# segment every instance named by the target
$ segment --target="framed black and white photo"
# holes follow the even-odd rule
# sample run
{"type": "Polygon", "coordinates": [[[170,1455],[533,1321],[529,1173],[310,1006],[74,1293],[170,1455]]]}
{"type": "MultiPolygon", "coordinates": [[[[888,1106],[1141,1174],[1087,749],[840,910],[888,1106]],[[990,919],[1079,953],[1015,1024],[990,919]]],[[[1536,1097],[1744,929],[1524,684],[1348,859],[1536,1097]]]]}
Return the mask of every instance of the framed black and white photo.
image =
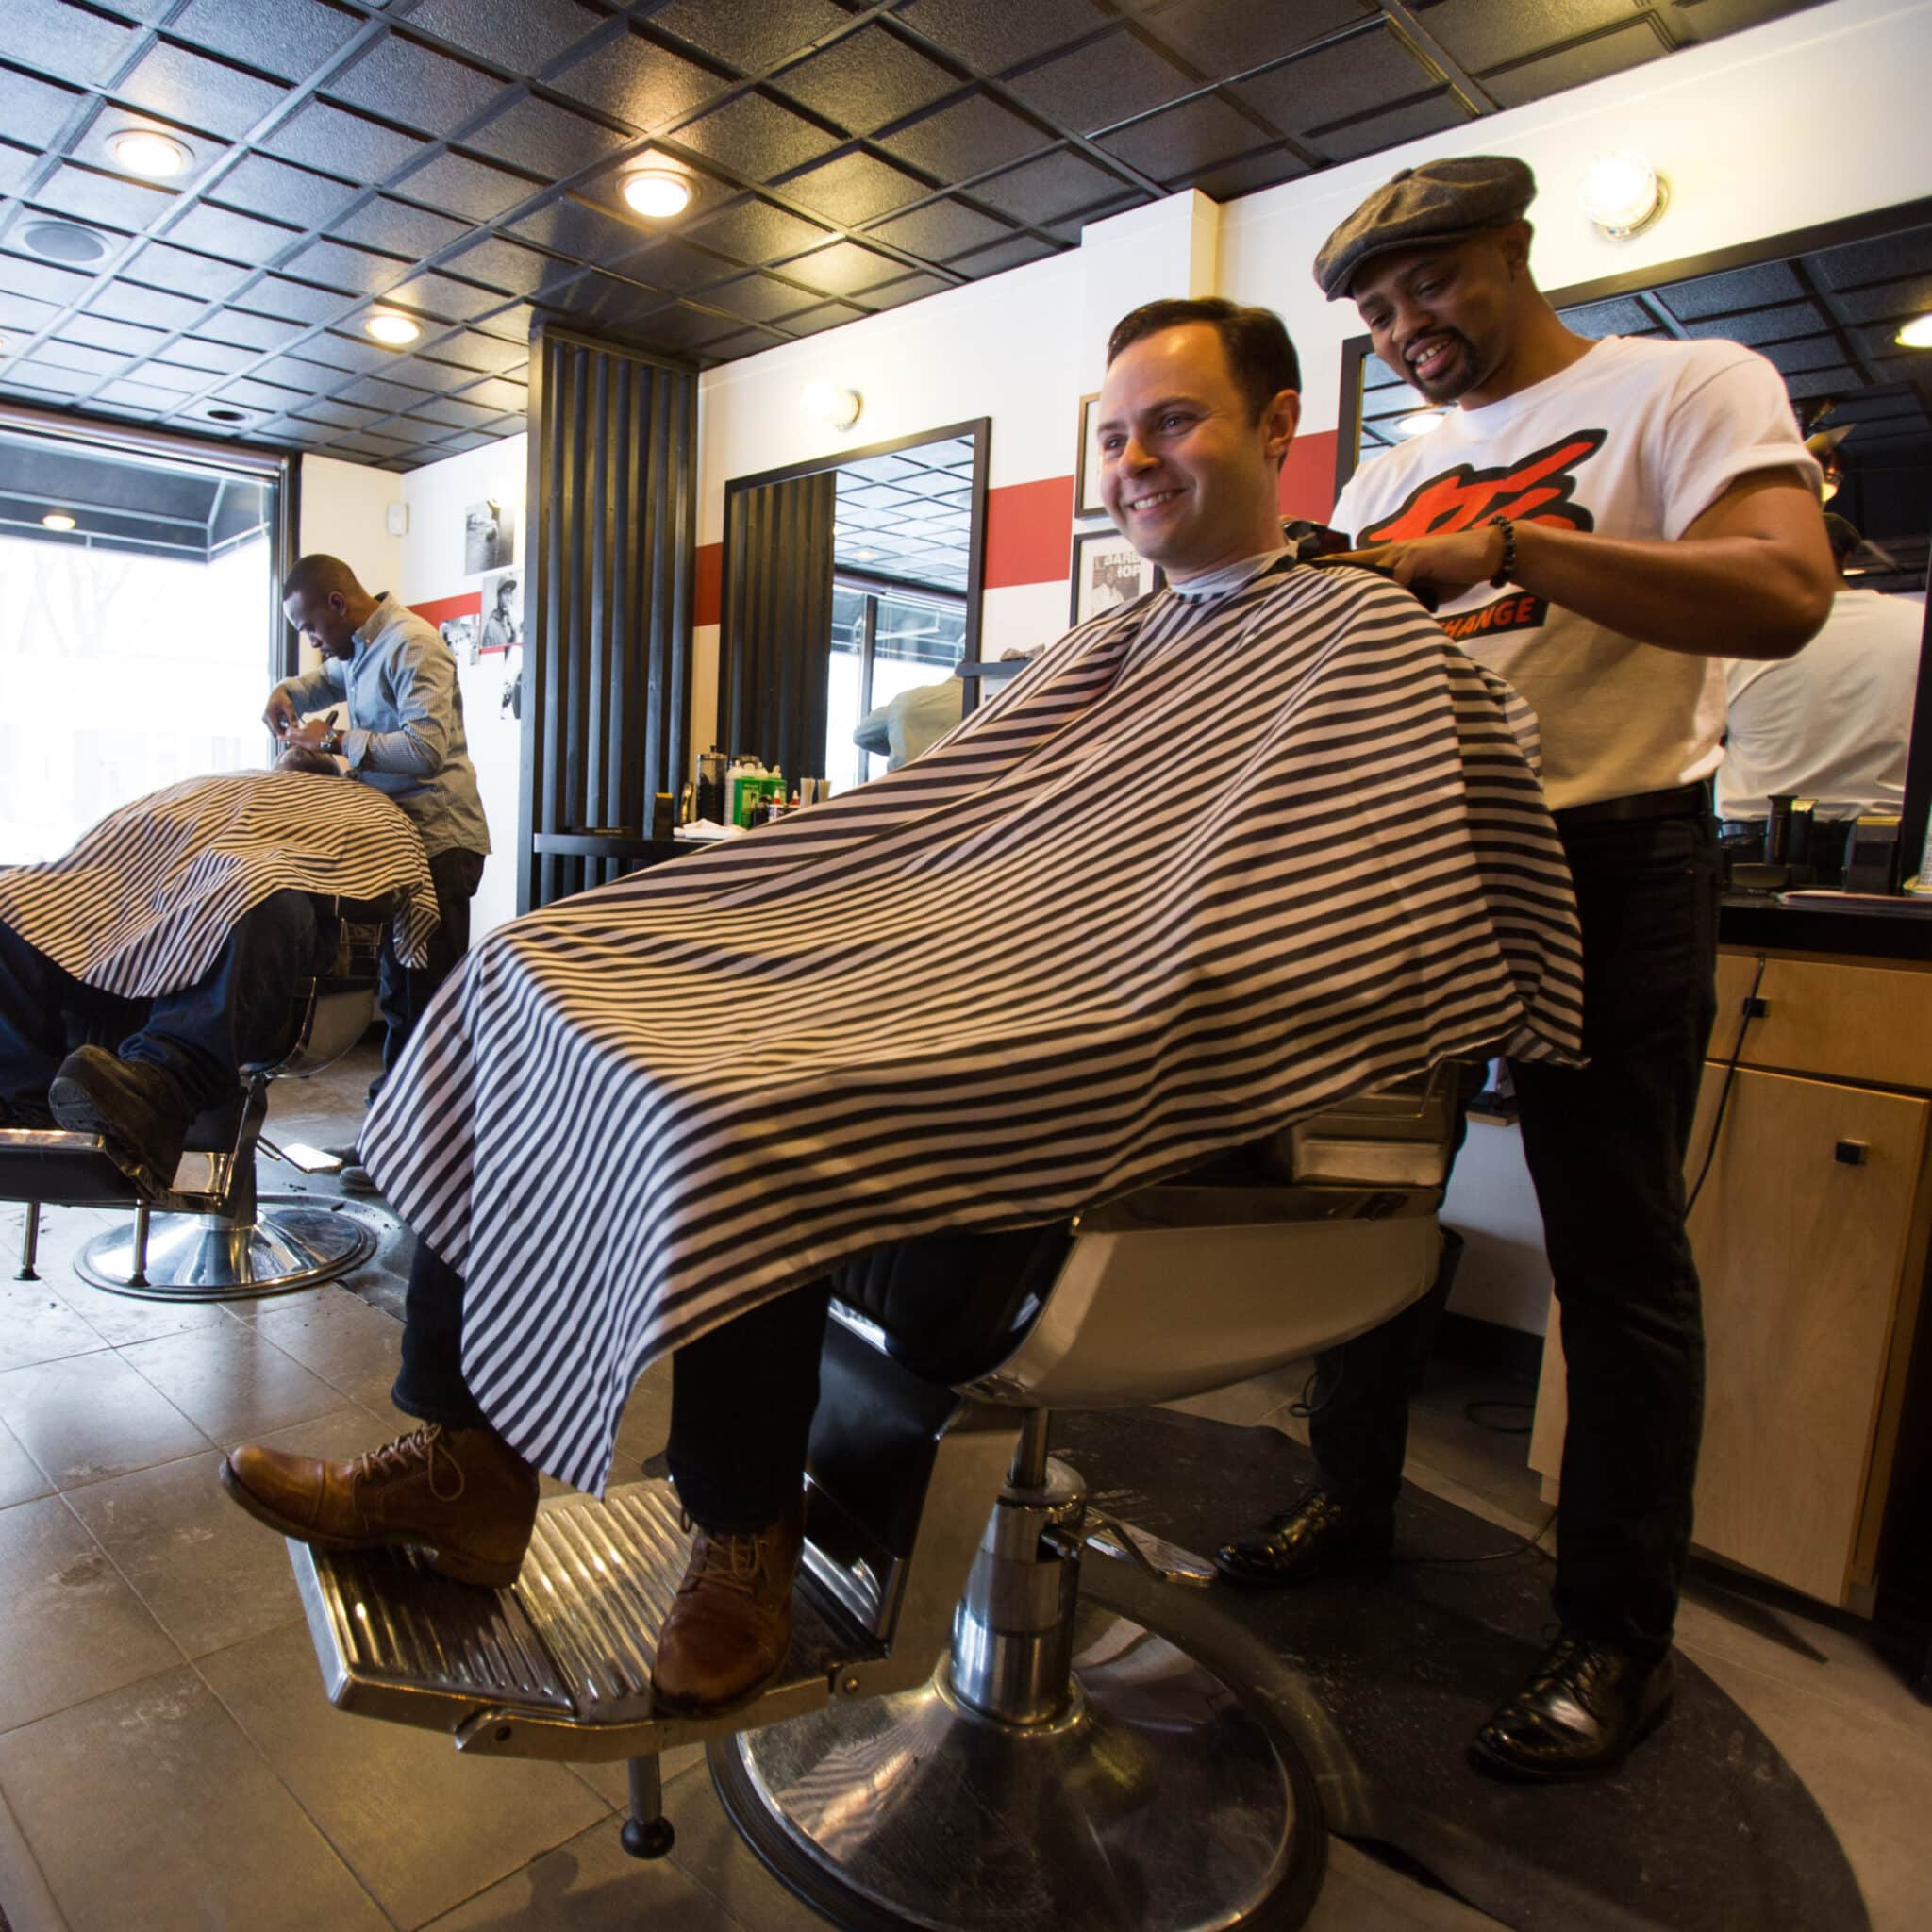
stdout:
{"type": "Polygon", "coordinates": [[[505,501],[491,499],[468,505],[465,513],[465,575],[473,575],[494,571],[515,563],[514,505],[505,501]]]}
{"type": "Polygon", "coordinates": [[[1124,536],[1110,529],[1074,533],[1070,622],[1076,625],[1091,617],[1138,600],[1165,585],[1164,573],[1138,554],[1124,536]]]}
{"type": "Polygon", "coordinates": [[[1074,499],[1074,514],[1077,519],[1104,515],[1106,511],[1099,493],[1103,464],[1098,443],[1095,409],[1099,397],[1097,392],[1080,398],[1074,499]]]}
{"type": "Polygon", "coordinates": [[[464,615],[443,620],[439,626],[441,636],[453,654],[461,661],[475,662],[477,658],[477,616],[464,615]]]}
{"type": "Polygon", "coordinates": [[[486,575],[482,584],[478,645],[480,654],[501,653],[525,642],[521,572],[511,569],[486,575]]]}

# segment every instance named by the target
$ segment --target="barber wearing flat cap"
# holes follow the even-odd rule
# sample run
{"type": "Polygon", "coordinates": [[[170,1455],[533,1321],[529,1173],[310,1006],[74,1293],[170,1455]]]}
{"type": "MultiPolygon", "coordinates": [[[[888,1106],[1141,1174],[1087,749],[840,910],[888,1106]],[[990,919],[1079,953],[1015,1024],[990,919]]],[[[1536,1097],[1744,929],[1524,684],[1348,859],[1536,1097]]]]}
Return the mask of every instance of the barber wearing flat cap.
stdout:
{"type": "MultiPolygon", "coordinates": [[[[1448,634],[1515,685],[1541,719],[1545,789],[1572,866],[1584,933],[1586,1068],[1515,1067],[1524,1151],[1542,1213],[1569,1374],[1554,1604],[1561,1631],[1524,1686],[1497,1709],[1471,1744],[1477,1768],[1524,1781],[1584,1777],[1611,1770],[1665,1717],[1672,1697],[1671,1637],[1690,1537],[1705,1377],[1698,1280],[1685,1228],[1684,1168],[1713,1010],[1719,874],[1708,793],[1725,716],[1724,658],[1783,659],[1805,645],[1831,610],[1834,573],[1807,456],[1776,370],[1729,341],[1581,338],[1565,327],[1530,277],[1532,172],[1510,157],[1470,157],[1406,170],[1369,197],[1327,240],[1314,266],[1324,294],[1355,301],[1380,359],[1443,411],[1438,426],[1360,467],[1331,517],[1360,546],[1351,556],[1434,591],[1448,634]]],[[[1324,1357],[1309,1428],[1322,1485],[1218,1555],[1223,1574],[1239,1582],[1291,1584],[1387,1563],[1411,1395],[1446,1291],[1446,1277],[1423,1304],[1324,1357]]]]}

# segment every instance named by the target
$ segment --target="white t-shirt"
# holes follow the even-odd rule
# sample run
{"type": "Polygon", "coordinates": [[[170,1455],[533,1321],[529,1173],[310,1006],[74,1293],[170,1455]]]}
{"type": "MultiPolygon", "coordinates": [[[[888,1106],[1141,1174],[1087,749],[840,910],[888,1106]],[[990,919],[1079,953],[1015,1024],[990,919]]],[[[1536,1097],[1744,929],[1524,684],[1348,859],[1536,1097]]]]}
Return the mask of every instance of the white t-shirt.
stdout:
{"type": "Polygon", "coordinates": [[[1842,589],[1821,633],[1794,658],[1778,661],[1730,660],[1725,667],[1729,706],[1724,757],[1718,777],[1719,811],[1729,818],[1764,818],[1773,793],[1815,799],[1820,819],[1847,819],[1865,811],[1901,810],[1925,609],[1915,601],[1858,589],[1842,589]]]}
{"type": "MultiPolygon", "coordinates": [[[[1624,540],[1675,539],[1740,475],[1770,467],[1817,468],[1801,442],[1782,379],[1768,359],[1729,341],[1607,338],[1565,371],[1483,408],[1448,409],[1438,428],[1365,462],[1343,491],[1331,520],[1362,545],[1471,528],[1499,515],[1624,540]]],[[[1722,635],[1707,658],[1652,647],[1513,587],[1500,592],[1484,583],[1438,612],[1450,637],[1508,680],[1537,711],[1541,729],[1545,792],[1553,809],[1665,789],[1706,777],[1719,766],[1725,705],[1722,635]]]]}

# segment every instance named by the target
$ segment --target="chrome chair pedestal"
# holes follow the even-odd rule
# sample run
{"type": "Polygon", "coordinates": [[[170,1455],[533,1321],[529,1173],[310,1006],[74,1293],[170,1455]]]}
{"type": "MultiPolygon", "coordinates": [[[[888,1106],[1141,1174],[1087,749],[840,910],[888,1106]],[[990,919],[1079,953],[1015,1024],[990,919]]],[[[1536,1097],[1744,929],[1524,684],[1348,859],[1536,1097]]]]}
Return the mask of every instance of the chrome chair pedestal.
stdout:
{"type": "Polygon", "coordinates": [[[108,1292],[141,1299],[210,1301],[257,1297],[319,1285],[351,1271],[372,1257],[378,1242],[374,1232],[349,1214],[322,1208],[300,1196],[274,1196],[258,1206],[251,1186],[241,1214],[149,1213],[140,1209],[134,1226],[112,1229],[90,1241],[75,1259],[76,1272],[92,1286],[108,1292]]]}

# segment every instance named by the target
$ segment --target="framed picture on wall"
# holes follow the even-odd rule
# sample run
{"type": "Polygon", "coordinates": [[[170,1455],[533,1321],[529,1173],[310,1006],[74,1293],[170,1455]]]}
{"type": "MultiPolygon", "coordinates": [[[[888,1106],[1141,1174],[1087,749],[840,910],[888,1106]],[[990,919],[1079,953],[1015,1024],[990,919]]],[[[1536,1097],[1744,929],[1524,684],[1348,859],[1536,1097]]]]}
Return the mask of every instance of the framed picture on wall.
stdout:
{"type": "Polygon", "coordinates": [[[1138,554],[1124,536],[1110,529],[1074,533],[1070,622],[1076,625],[1091,617],[1138,600],[1165,585],[1164,573],[1138,554]]]}
{"type": "Polygon", "coordinates": [[[481,588],[481,606],[478,641],[480,654],[503,652],[525,642],[521,572],[511,569],[486,575],[481,588]]]}
{"type": "Polygon", "coordinates": [[[1097,392],[1080,398],[1075,479],[1074,516],[1084,518],[1107,514],[1099,494],[1103,464],[1095,427],[1095,409],[1099,397],[1097,392]]]}
{"type": "Polygon", "coordinates": [[[511,565],[515,560],[514,505],[498,499],[490,499],[467,505],[465,511],[465,575],[475,575],[511,565]]]}

